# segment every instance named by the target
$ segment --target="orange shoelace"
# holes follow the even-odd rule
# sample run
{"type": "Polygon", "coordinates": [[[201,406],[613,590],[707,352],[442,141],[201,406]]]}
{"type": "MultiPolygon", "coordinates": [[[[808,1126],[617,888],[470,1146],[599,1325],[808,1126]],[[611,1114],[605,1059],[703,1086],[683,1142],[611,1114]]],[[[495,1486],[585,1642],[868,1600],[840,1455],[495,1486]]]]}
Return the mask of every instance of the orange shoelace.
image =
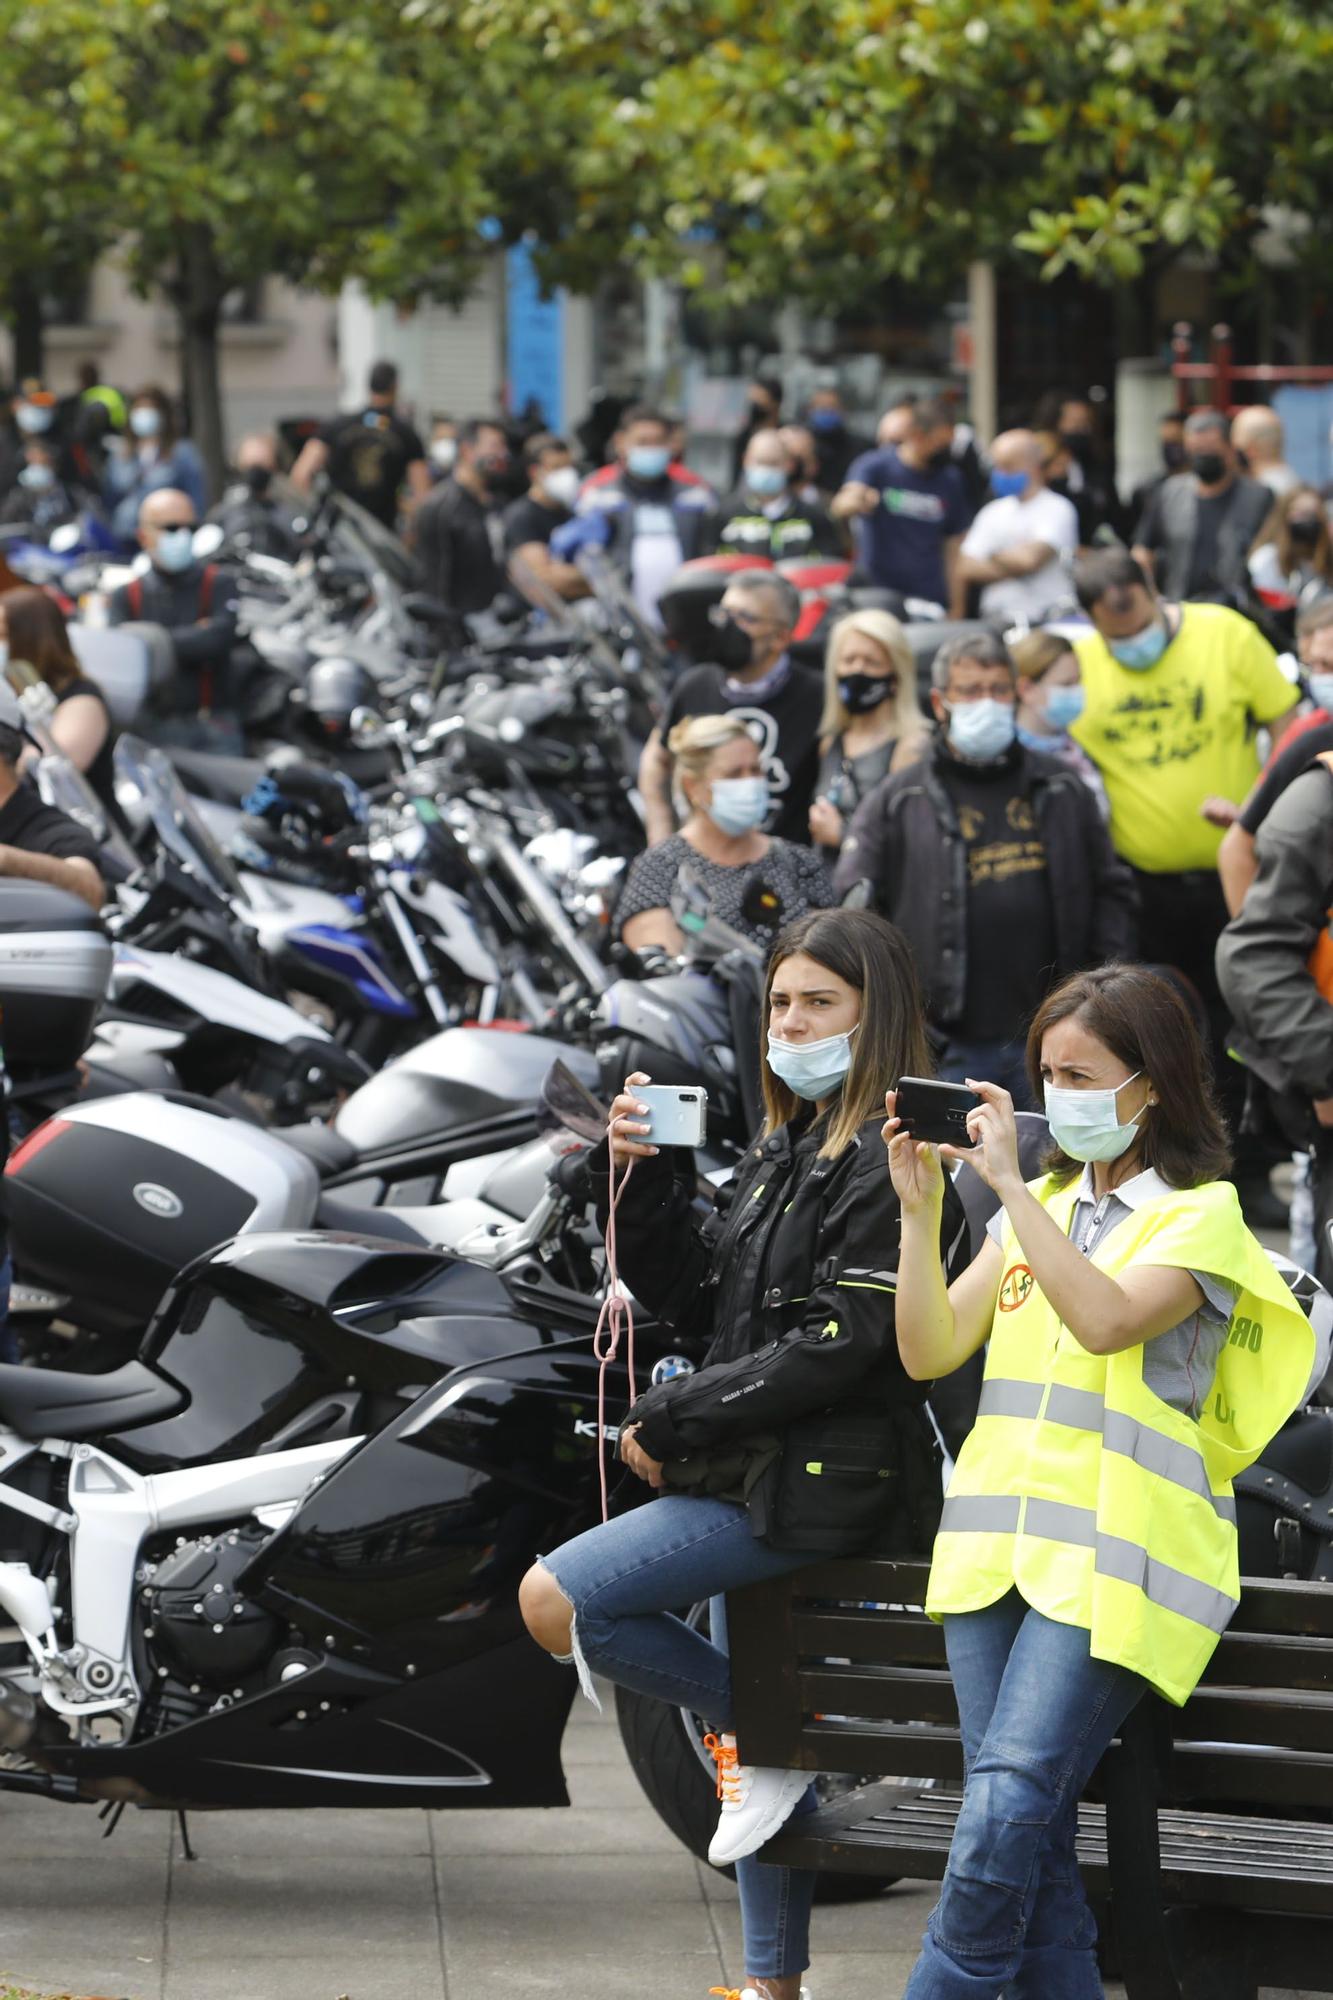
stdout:
{"type": "Polygon", "coordinates": [[[740,1759],[736,1744],[725,1744],[718,1735],[705,1735],[704,1746],[714,1759],[717,1771],[716,1796],[725,1803],[735,1805],[740,1803],[737,1774],[740,1759]]]}

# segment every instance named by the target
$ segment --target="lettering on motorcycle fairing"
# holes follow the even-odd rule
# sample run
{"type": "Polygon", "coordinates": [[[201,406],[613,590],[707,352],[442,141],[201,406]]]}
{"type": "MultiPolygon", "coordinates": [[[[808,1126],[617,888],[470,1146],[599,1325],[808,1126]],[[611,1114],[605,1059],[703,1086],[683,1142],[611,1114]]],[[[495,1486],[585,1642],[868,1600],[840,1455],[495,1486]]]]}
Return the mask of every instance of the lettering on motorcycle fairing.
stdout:
{"type": "Polygon", "coordinates": [[[728,711],[730,717],[742,722],[758,748],[761,765],[775,799],[783,797],[790,787],[791,779],[785,763],[777,754],[779,737],[777,722],[771,713],[765,709],[740,706],[728,711]]]}
{"type": "Polygon", "coordinates": [[[616,1442],[619,1437],[619,1427],[611,1425],[604,1425],[599,1427],[595,1421],[585,1419],[576,1421],[574,1428],[574,1436],[596,1439],[600,1436],[603,1441],[616,1442]]]}

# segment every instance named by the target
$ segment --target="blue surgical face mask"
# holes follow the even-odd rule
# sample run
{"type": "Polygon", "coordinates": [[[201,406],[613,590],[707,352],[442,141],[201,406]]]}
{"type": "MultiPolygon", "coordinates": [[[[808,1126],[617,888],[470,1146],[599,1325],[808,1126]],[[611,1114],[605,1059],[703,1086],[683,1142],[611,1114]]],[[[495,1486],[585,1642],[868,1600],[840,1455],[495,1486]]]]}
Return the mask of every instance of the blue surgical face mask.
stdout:
{"type": "Polygon", "coordinates": [[[658,480],[665,475],[670,463],[670,449],[664,445],[639,445],[628,450],[626,461],[627,469],[631,476],[644,481],[658,480]]]}
{"type": "Polygon", "coordinates": [[[1333,671],[1311,671],[1306,675],[1311,696],[1317,706],[1333,713],[1333,671]]]}
{"type": "Polygon", "coordinates": [[[808,427],[815,432],[828,433],[841,427],[843,423],[841,411],[825,408],[810,413],[806,420],[808,427]]]}
{"type": "Polygon", "coordinates": [[[162,530],[152,554],[152,560],[159,569],[169,573],[179,573],[190,567],[194,559],[193,544],[194,529],[189,526],[162,530]]]}
{"type": "Polygon", "coordinates": [[[990,480],[991,488],[995,497],[1018,497],[1024,492],[1028,484],[1028,475],[1021,472],[1007,472],[993,471],[990,480]]]}
{"type": "Polygon", "coordinates": [[[42,491],[50,488],[55,483],[55,473],[49,464],[37,462],[25,466],[17,475],[19,484],[32,491],[42,491]]]}
{"type": "Polygon", "coordinates": [[[758,465],[745,469],[745,484],[756,495],[764,497],[775,497],[785,491],[788,483],[787,473],[781,466],[758,465]]]}
{"type": "Polygon", "coordinates": [[[135,436],[145,439],[154,438],[160,433],[162,425],[161,415],[157,408],[149,405],[137,407],[131,410],[129,420],[131,430],[135,436]]]}
{"type": "Polygon", "coordinates": [[[1058,685],[1051,688],[1047,694],[1044,705],[1046,718],[1053,730],[1066,731],[1084,712],[1086,696],[1082,684],[1058,685]]]}
{"type": "Polygon", "coordinates": [[[1142,1074],[1140,1070],[1114,1089],[1094,1090],[1064,1089],[1045,1084],[1045,1113],[1053,1142],[1070,1158],[1082,1162],[1111,1162],[1123,1156],[1139,1135],[1139,1120],[1148,1106],[1144,1105],[1129,1124],[1120,1124],[1117,1105],[1118,1093],[1142,1074]]]}
{"type": "Polygon", "coordinates": [[[985,698],[975,701],[957,704],[949,709],[948,736],[953,747],[962,757],[979,762],[992,762],[1002,757],[1012,744],[1015,734],[1015,713],[1012,706],[991,698],[985,698]]]}
{"type": "Polygon", "coordinates": [[[49,406],[20,403],[15,410],[15,416],[18,427],[24,434],[37,435],[47,432],[51,427],[55,413],[49,406]]]}
{"type": "Polygon", "coordinates": [[[704,810],[721,831],[730,835],[737,835],[760,828],[768,817],[771,807],[771,800],[768,779],[759,776],[712,780],[710,800],[704,810]]]}
{"type": "Polygon", "coordinates": [[[810,1042],[790,1043],[777,1039],[770,1029],[767,1040],[767,1060],[771,1072],[799,1097],[812,1101],[829,1096],[839,1090],[849,1071],[852,1059],[851,1042],[854,1029],[810,1042]]]}
{"type": "Polygon", "coordinates": [[[1169,637],[1164,620],[1159,618],[1144,630],[1128,638],[1107,641],[1108,647],[1113,656],[1122,666],[1135,671],[1147,670],[1157,664],[1167,647],[1169,637]]]}

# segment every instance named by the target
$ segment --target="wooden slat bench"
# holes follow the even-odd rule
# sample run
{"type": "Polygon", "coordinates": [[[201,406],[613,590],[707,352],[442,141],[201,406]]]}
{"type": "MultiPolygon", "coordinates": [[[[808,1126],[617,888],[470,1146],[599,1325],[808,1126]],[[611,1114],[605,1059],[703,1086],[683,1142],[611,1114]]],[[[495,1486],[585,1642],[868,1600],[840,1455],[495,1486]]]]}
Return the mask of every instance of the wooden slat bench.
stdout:
{"type": "MultiPolygon", "coordinates": [[[[1333,1583],[1252,1582],[1195,1698],[1181,1710],[1153,1698],[1142,1704],[1104,1761],[1080,1812],[1079,1861],[1131,2000],[1254,2000],[1260,1986],[1290,1985],[1333,1994],[1333,1583]]],[[[935,1879],[942,1877],[958,1808],[963,1769],[956,1710],[940,1629],[924,1617],[925,1564],[865,1558],[828,1562],[731,1595],[729,1633],[741,1755],[746,1762],[876,1779],[787,1824],[764,1857],[800,1866],[935,1879]]]]}

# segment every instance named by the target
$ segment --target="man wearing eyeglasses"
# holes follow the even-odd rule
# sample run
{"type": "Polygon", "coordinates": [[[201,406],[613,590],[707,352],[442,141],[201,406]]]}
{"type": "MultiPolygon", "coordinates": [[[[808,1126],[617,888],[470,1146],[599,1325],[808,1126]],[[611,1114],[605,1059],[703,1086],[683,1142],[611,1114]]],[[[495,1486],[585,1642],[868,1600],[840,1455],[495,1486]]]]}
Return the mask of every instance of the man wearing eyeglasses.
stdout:
{"type": "Polygon", "coordinates": [[[671,791],[671,759],[665,745],[672,728],[683,719],[699,714],[734,713],[744,720],[757,745],[774,804],[773,816],[765,831],[794,842],[809,843],[808,818],[819,766],[819,727],[824,698],[822,677],[792,662],[788,650],[800,611],[799,593],[782,577],[768,570],[742,570],[733,577],[713,617],[712,662],[687,671],[677,681],[660,728],[652,732],[639,763],[639,785],[644,804],[647,844],[654,847],[677,830],[671,791]]]}

